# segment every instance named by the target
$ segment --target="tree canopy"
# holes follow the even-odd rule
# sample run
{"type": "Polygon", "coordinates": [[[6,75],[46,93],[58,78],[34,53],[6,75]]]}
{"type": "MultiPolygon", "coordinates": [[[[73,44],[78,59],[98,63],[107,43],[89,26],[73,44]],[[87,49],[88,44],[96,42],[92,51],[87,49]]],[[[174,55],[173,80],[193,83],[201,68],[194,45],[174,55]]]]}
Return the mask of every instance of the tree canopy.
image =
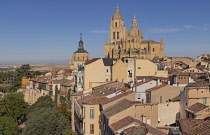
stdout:
{"type": "Polygon", "coordinates": [[[48,107],[46,108],[44,107],[40,109],[35,111],[36,112],[31,112],[28,118],[28,122],[27,120],[26,126],[22,134],[23,135],[58,135],[62,135],[66,129],[68,129],[67,123],[63,117],[57,112],[56,111],[54,108],[48,107]]]}
{"type": "Polygon", "coordinates": [[[34,135],[40,135],[38,134],[47,135],[64,135],[62,134],[69,135],[74,135],[72,131],[70,130],[68,122],[64,117],[64,116],[61,114],[65,112],[65,110],[60,112],[56,110],[56,108],[55,104],[51,98],[50,96],[41,96],[30,108],[30,112],[28,116],[28,121],[26,122],[26,126],[23,131],[21,135],[29,135],[27,134],[34,135]],[[72,134],[67,134],[70,133],[72,134]]]}
{"type": "Polygon", "coordinates": [[[16,93],[18,94],[11,93],[13,94],[9,94],[5,96],[1,101],[0,99],[0,116],[7,116],[13,118],[14,118],[17,123],[20,123],[22,119],[24,119],[29,111],[27,103],[24,101],[24,97],[22,93],[16,93]]]}
{"type": "Polygon", "coordinates": [[[3,135],[14,135],[18,134],[18,133],[20,129],[18,126],[21,122],[21,121],[25,119],[29,111],[27,103],[24,100],[23,95],[22,93],[18,93],[16,94],[12,93],[12,94],[7,95],[0,100],[0,134],[3,135]]]}

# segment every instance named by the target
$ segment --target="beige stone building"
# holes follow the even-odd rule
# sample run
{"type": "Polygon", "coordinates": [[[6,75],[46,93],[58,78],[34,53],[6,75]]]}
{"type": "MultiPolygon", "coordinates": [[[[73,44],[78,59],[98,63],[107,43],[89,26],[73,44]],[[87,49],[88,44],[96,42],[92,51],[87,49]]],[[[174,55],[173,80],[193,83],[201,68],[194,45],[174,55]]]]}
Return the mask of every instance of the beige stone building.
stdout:
{"type": "Polygon", "coordinates": [[[80,38],[78,49],[76,52],[75,51],[73,57],[70,61],[70,69],[77,69],[80,67],[78,66],[83,66],[85,62],[87,62],[89,59],[89,55],[87,51],[85,50],[84,49],[84,44],[82,40],[82,35],[80,38]]]}
{"type": "Polygon", "coordinates": [[[183,88],[185,87],[176,87],[166,84],[162,84],[158,86],[156,86],[147,90],[146,91],[147,103],[163,103],[168,102],[173,98],[179,95],[181,90],[185,89],[183,88]]]}
{"type": "Polygon", "coordinates": [[[168,72],[169,71],[165,70],[165,68],[157,64],[156,64],[149,60],[137,59],[136,60],[136,76],[149,76],[164,77],[168,77],[168,72]]]}
{"type": "Polygon", "coordinates": [[[132,25],[131,29],[127,31],[124,22],[123,18],[120,13],[119,10],[118,5],[115,12],[110,21],[110,42],[105,44],[105,58],[116,58],[116,59],[124,57],[135,57],[139,59],[148,59],[152,60],[155,56],[162,58],[164,57],[164,42],[162,38],[160,41],[161,42],[157,42],[150,39],[151,40],[144,40],[142,31],[138,28],[137,23],[137,21],[135,15],[132,21],[132,25]]]}
{"type": "Polygon", "coordinates": [[[126,86],[126,84],[117,82],[112,82],[96,87],[94,87],[92,91],[88,92],[84,91],[80,91],[76,93],[72,94],[71,98],[72,108],[72,129],[76,131],[85,135],[87,135],[92,134],[97,135],[101,134],[101,129],[102,131],[100,120],[101,111],[107,107],[115,103],[116,102],[121,99],[127,99],[132,100],[134,97],[134,92],[130,91],[126,86]]]}
{"type": "Polygon", "coordinates": [[[198,102],[204,104],[208,106],[210,106],[210,83],[205,83],[201,82],[199,83],[195,83],[189,84],[185,87],[184,91],[181,92],[180,97],[180,110],[181,118],[186,118],[187,116],[187,114],[185,108],[189,107],[193,104],[197,103],[198,102]]]}
{"type": "Polygon", "coordinates": [[[112,132],[110,129],[110,125],[119,121],[123,118],[129,116],[138,120],[142,121],[142,122],[152,126],[158,126],[158,104],[142,104],[141,102],[137,101],[130,101],[126,99],[124,99],[119,101],[113,105],[107,108],[105,108],[101,115],[101,120],[103,125],[100,126],[103,126],[103,130],[102,134],[105,135],[111,134],[112,132]]]}
{"type": "Polygon", "coordinates": [[[94,58],[85,63],[84,74],[84,90],[86,90],[91,89],[91,88],[99,85],[104,84],[110,81],[112,81],[111,76],[111,68],[113,64],[116,60],[115,59],[99,58],[94,58]]]}
{"type": "Polygon", "coordinates": [[[210,116],[210,110],[209,106],[205,105],[201,103],[197,102],[198,103],[195,103],[186,108],[185,107],[186,113],[186,117],[189,118],[203,119],[210,116]]]}

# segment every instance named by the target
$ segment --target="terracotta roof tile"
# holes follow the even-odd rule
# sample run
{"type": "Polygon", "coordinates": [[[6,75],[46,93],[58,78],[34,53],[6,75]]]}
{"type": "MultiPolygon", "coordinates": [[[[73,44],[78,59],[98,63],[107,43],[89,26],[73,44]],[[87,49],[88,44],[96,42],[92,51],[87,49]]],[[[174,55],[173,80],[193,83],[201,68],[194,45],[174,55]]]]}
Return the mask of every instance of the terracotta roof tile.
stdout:
{"type": "Polygon", "coordinates": [[[74,96],[82,96],[83,95],[83,91],[79,91],[70,95],[74,96]]]}
{"type": "Polygon", "coordinates": [[[139,82],[134,84],[133,87],[140,86],[141,85],[149,82],[153,80],[151,79],[143,82],[139,82]]]}
{"type": "Polygon", "coordinates": [[[209,107],[209,106],[202,104],[198,102],[184,109],[187,111],[192,113],[196,113],[204,109],[209,107]]]}
{"type": "Polygon", "coordinates": [[[102,58],[94,58],[90,60],[85,63],[85,65],[91,64],[92,63],[102,58]]]}
{"type": "Polygon", "coordinates": [[[203,122],[205,120],[201,119],[194,119],[190,118],[192,119],[180,119],[179,121],[180,127],[182,131],[182,133],[186,133],[187,132],[192,128],[197,125],[203,122]]]}
{"type": "Polygon", "coordinates": [[[153,135],[167,135],[167,134],[149,125],[145,123],[144,124],[148,132],[153,135]]]}
{"type": "Polygon", "coordinates": [[[133,123],[139,124],[137,125],[139,126],[143,126],[143,122],[142,122],[139,120],[133,118],[129,116],[125,117],[120,120],[116,122],[111,124],[110,126],[109,124],[110,128],[115,132],[118,131],[118,130],[123,128],[133,123]]]}
{"type": "Polygon", "coordinates": [[[155,135],[167,135],[163,132],[158,130],[159,129],[154,128],[151,126],[142,122],[142,121],[136,119],[129,116],[128,116],[116,122],[111,124],[112,125],[109,125],[111,129],[115,132],[119,131],[117,130],[121,130],[124,128],[125,128],[127,129],[123,129],[124,133],[126,135],[136,134],[134,135],[143,135],[149,133],[155,135]],[[127,127],[128,126],[132,124],[134,123],[137,125],[128,128],[126,128],[127,127]]]}
{"type": "Polygon", "coordinates": [[[137,80],[142,80],[143,79],[147,80],[156,79],[165,80],[169,80],[169,78],[163,77],[149,76],[136,76],[137,80]]]}
{"type": "Polygon", "coordinates": [[[124,130],[124,135],[146,135],[147,133],[146,128],[143,126],[134,126],[130,127],[124,130]]]}
{"type": "Polygon", "coordinates": [[[206,119],[202,122],[199,124],[198,124],[186,132],[184,132],[188,135],[210,135],[210,119],[208,118],[206,119]]]}
{"type": "Polygon", "coordinates": [[[125,99],[124,99],[120,101],[119,101],[115,104],[107,108],[103,111],[104,115],[108,118],[120,112],[129,108],[135,104],[134,102],[131,102],[125,99]]]}
{"type": "Polygon", "coordinates": [[[167,86],[167,84],[161,84],[161,85],[153,87],[147,90],[146,91],[150,92],[155,90],[159,90],[157,89],[167,86]]]}

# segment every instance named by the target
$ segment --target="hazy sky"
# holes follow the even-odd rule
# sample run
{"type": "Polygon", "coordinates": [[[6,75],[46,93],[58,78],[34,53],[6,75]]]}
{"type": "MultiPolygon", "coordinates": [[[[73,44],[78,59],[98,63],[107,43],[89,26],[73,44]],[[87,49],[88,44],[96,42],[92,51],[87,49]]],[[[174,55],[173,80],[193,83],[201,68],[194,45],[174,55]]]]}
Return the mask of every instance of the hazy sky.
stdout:
{"type": "Polygon", "coordinates": [[[150,38],[156,41],[160,41],[161,36],[164,40],[165,44],[165,56],[186,56],[194,58],[201,54],[205,54],[210,53],[210,1],[208,0],[152,0],[0,0],[0,64],[31,64],[35,63],[56,64],[68,64],[69,59],[73,57],[73,52],[77,50],[80,37],[80,33],[83,33],[84,48],[89,52],[91,58],[104,56],[104,44],[107,39],[109,39],[109,31],[110,19],[114,13],[116,5],[119,5],[120,12],[125,22],[128,31],[131,27],[131,22],[135,12],[138,23],[138,27],[143,31],[144,40],[148,40],[150,38]]]}

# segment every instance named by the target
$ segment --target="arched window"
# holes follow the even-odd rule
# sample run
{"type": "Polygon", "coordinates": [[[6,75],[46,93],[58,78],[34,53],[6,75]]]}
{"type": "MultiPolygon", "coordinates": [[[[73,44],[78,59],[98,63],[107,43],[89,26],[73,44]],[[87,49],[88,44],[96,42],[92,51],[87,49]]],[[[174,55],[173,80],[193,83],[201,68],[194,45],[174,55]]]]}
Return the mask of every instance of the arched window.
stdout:
{"type": "Polygon", "coordinates": [[[119,39],[119,32],[117,32],[117,39],[119,39]]]}

